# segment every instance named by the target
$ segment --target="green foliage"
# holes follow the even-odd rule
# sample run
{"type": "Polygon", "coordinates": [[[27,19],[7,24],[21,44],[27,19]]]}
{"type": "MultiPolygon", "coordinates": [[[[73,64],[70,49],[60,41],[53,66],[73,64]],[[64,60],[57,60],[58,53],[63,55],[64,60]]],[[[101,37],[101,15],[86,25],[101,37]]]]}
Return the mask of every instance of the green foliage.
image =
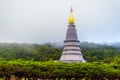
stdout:
{"type": "Polygon", "coordinates": [[[107,45],[103,45],[92,43],[82,42],[84,43],[81,43],[82,54],[83,53],[85,59],[89,62],[95,62],[102,61],[108,63],[110,63],[113,59],[115,56],[120,56],[120,50],[117,49],[119,48],[114,48],[113,46],[107,45]]]}
{"type": "MultiPolygon", "coordinates": [[[[60,56],[62,52],[62,48],[64,47],[59,47],[59,45],[56,45],[52,43],[50,44],[51,43],[41,45],[37,44],[25,44],[9,43],[0,43],[0,60],[9,60],[20,59],[27,60],[44,61],[55,60],[59,60],[60,56]]],[[[94,43],[82,42],[80,45],[82,53],[84,57],[87,61],[88,62],[100,62],[102,61],[106,63],[109,63],[113,61],[115,56],[120,56],[120,51],[118,47],[112,46],[96,44],[94,43]]]]}
{"type": "Polygon", "coordinates": [[[30,60],[43,61],[47,61],[51,59],[56,60],[58,60],[60,56],[61,52],[59,49],[55,48],[53,48],[53,47],[49,45],[45,45],[31,44],[23,44],[9,43],[0,43],[0,59],[10,60],[19,59],[30,60]]]}
{"type": "Polygon", "coordinates": [[[114,63],[108,64],[100,62],[88,63],[67,63],[55,62],[51,61],[45,62],[31,61],[33,60],[28,61],[18,60],[14,61],[16,60],[10,61],[4,61],[4,60],[0,62],[0,77],[3,78],[11,78],[9,77],[14,76],[20,79],[21,78],[33,78],[33,79],[38,78],[55,79],[60,78],[73,79],[71,78],[78,79],[86,79],[97,80],[112,79],[112,80],[116,79],[120,79],[120,64],[116,64],[114,63]]]}

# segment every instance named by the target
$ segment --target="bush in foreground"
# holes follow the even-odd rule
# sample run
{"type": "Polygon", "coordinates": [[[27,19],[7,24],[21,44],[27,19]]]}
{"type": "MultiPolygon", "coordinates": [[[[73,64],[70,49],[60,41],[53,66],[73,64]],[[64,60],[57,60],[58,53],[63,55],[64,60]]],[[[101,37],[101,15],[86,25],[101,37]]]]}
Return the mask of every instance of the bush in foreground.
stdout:
{"type": "Polygon", "coordinates": [[[68,80],[71,80],[73,78],[76,80],[82,79],[89,80],[87,79],[96,80],[102,80],[106,79],[110,80],[110,79],[114,80],[116,79],[120,79],[120,64],[113,64],[115,63],[109,64],[97,62],[91,63],[67,63],[55,62],[51,61],[45,62],[31,61],[33,60],[29,61],[18,60],[14,61],[6,61],[2,60],[0,63],[0,78],[4,78],[6,80],[10,80],[13,76],[19,79],[25,78],[26,79],[30,79],[28,80],[32,79],[35,80],[37,78],[44,79],[42,80],[47,79],[52,79],[52,80],[56,79],[60,80],[60,79],[64,78],[68,80]]]}

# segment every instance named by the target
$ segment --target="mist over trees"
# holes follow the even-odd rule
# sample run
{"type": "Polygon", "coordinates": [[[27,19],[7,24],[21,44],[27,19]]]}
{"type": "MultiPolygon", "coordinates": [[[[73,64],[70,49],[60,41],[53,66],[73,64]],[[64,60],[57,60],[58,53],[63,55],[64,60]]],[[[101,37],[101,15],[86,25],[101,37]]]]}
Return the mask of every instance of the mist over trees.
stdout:
{"type": "MultiPolygon", "coordinates": [[[[55,60],[59,60],[60,57],[62,52],[63,44],[61,44],[57,45],[57,43],[53,43],[39,44],[29,44],[23,43],[25,44],[11,43],[0,43],[0,59],[10,60],[19,59],[27,60],[44,61],[55,60]]],[[[112,44],[107,45],[109,44],[99,44],[93,43],[84,42],[80,43],[81,50],[84,57],[88,62],[100,61],[109,62],[107,63],[111,62],[114,58],[114,57],[118,56],[119,58],[120,54],[120,48],[119,44],[115,44],[117,43],[110,45],[112,44]]]]}
{"type": "Polygon", "coordinates": [[[42,44],[29,44],[23,43],[25,44],[11,43],[0,43],[0,80],[37,80],[38,78],[43,80],[47,79],[56,80],[83,80],[120,80],[120,46],[115,44],[99,44],[93,43],[84,42],[80,43],[81,50],[84,57],[87,61],[86,63],[64,63],[56,61],[53,60],[59,60],[60,57],[62,53],[63,44],[50,43],[42,44]]]}

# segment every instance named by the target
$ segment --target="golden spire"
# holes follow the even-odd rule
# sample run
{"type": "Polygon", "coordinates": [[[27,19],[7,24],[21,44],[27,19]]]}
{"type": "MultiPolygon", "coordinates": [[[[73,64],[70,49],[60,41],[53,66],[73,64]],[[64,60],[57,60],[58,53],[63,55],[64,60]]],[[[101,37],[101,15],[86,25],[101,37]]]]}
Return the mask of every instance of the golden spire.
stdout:
{"type": "Polygon", "coordinates": [[[74,24],[75,22],[75,20],[73,14],[73,10],[71,6],[71,10],[69,20],[68,19],[69,24],[74,24]]]}

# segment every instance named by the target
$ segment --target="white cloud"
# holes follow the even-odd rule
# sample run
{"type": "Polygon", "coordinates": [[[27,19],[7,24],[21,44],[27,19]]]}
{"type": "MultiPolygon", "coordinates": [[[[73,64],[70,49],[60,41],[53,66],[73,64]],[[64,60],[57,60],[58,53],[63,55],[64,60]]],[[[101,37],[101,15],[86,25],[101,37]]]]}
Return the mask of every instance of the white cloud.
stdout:
{"type": "Polygon", "coordinates": [[[65,0],[42,0],[44,1],[38,0],[10,0],[12,1],[6,0],[0,0],[0,18],[0,41],[4,41],[11,42],[9,41],[20,42],[33,42],[37,43],[48,42],[53,41],[51,42],[64,41],[66,33],[67,25],[68,25],[67,20],[69,16],[69,10],[71,5],[73,6],[74,14],[74,15],[76,19],[76,26],[78,34],[79,40],[82,41],[102,42],[111,41],[118,41],[120,36],[120,32],[118,30],[120,26],[119,22],[120,20],[120,8],[119,10],[120,5],[120,1],[118,0],[113,1],[113,0],[65,0]]]}

